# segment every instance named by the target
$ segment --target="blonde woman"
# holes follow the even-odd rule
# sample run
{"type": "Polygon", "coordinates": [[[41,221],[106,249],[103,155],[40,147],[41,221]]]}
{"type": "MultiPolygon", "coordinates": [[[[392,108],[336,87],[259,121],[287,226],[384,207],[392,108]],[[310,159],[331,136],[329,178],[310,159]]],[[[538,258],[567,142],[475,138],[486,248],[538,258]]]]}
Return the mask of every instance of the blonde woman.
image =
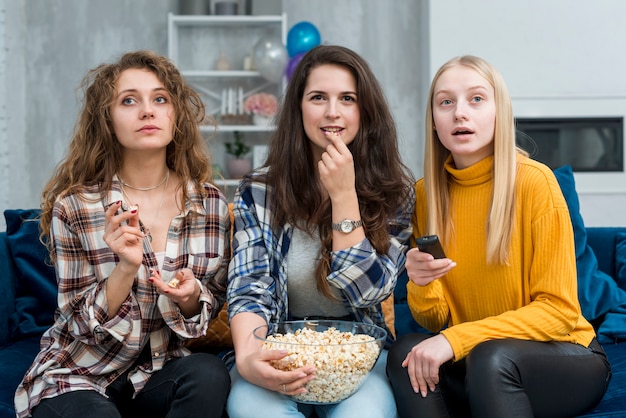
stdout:
{"type": "Polygon", "coordinates": [[[414,334],[400,337],[389,352],[387,369],[394,391],[400,417],[569,417],[577,415],[592,407],[602,398],[611,375],[610,366],[591,325],[582,315],[577,296],[576,269],[572,226],[565,201],[554,175],[548,167],[530,158],[515,145],[515,129],[511,101],[502,77],[494,67],[481,58],[466,56],[452,59],[441,67],[433,79],[428,99],[426,121],[425,176],[416,183],[416,209],[414,219],[414,237],[438,234],[448,258],[438,259],[413,247],[407,254],[408,300],[411,311],[417,322],[434,334],[414,334]]]}

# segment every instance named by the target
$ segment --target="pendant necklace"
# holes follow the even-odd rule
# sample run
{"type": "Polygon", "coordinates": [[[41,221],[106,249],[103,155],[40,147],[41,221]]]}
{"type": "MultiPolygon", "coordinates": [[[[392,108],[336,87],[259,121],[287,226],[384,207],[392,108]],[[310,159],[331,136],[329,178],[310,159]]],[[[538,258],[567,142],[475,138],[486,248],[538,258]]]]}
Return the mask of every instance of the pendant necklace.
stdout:
{"type": "Polygon", "coordinates": [[[158,217],[161,209],[164,203],[166,193],[168,185],[169,179],[169,168],[166,175],[162,181],[156,186],[145,188],[139,188],[131,186],[126,183],[118,176],[120,183],[120,187],[123,194],[128,201],[131,206],[136,206],[132,201],[126,192],[124,186],[128,187],[135,190],[142,191],[146,191],[153,190],[159,187],[165,183],[165,187],[164,187],[160,202],[155,215],[150,225],[147,227],[144,226],[144,232],[148,238],[151,243],[152,241],[151,229],[158,217]]]}

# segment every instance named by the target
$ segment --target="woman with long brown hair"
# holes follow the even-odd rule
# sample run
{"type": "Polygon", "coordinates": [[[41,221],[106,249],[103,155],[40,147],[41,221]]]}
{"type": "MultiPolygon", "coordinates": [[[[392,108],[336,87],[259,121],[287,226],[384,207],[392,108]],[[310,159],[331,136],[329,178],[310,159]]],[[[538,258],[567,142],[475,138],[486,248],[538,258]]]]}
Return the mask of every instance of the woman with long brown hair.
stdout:
{"type": "MultiPolygon", "coordinates": [[[[400,159],[395,125],[381,88],[365,60],[353,51],[340,46],[324,45],[313,48],[302,59],[289,82],[265,166],[243,180],[236,194],[234,207],[235,225],[233,256],[229,272],[228,305],[237,365],[231,372],[233,383],[227,409],[230,417],[272,417],[308,415],[313,406],[298,403],[285,395],[303,393],[305,384],[315,377],[315,368],[308,366],[289,372],[275,370],[269,360],[285,357],[285,353],[261,351],[261,343],[252,336],[254,328],[280,321],[307,318],[325,318],[361,321],[387,327],[381,304],[394,290],[398,274],[403,265],[414,201],[410,174],[400,159]]],[[[394,417],[396,408],[384,368],[386,354],[385,350],[374,369],[357,393],[337,404],[315,407],[324,409],[323,417],[394,417]]]]}

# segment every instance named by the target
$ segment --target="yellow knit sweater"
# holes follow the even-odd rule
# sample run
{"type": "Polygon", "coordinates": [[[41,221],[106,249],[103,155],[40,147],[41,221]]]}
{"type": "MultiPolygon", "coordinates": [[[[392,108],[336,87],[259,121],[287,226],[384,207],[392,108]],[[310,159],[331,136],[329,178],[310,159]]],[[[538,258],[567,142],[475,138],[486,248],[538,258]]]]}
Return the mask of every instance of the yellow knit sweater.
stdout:
{"type": "MultiPolygon", "coordinates": [[[[453,237],[442,242],[447,256],[458,265],[447,275],[423,287],[408,282],[408,303],[415,320],[429,330],[436,331],[448,326],[442,333],[451,344],[456,361],[463,358],[478,344],[491,339],[512,338],[541,341],[566,341],[588,346],[595,334],[591,324],[582,316],[577,294],[577,283],[573,231],[566,203],[555,177],[550,169],[542,164],[520,155],[517,169],[515,217],[508,265],[486,264],[486,224],[493,187],[492,176],[493,158],[489,157],[474,165],[462,170],[456,170],[451,162],[447,164],[451,200],[450,207],[454,228],[453,237]]],[[[416,237],[423,235],[426,227],[426,201],[423,178],[415,184],[417,201],[414,223],[414,233],[416,237]]]]}

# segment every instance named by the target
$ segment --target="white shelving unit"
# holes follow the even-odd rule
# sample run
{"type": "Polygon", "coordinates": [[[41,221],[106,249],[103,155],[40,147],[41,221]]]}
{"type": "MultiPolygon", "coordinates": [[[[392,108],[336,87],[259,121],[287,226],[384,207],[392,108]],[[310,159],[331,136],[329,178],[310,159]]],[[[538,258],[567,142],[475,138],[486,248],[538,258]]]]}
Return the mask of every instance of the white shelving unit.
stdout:
{"type": "MultiPolygon", "coordinates": [[[[232,141],[236,131],[241,133],[245,142],[252,147],[256,145],[266,145],[270,133],[275,127],[270,126],[247,124],[223,124],[221,119],[223,91],[228,88],[242,91],[243,99],[254,93],[265,92],[274,94],[280,102],[287,80],[276,83],[269,82],[257,71],[243,69],[246,58],[251,59],[255,44],[262,38],[267,36],[278,37],[286,44],[287,27],[287,14],[258,16],[246,15],[184,15],[168,14],[168,54],[191,86],[201,95],[208,113],[220,123],[215,132],[212,126],[204,126],[200,129],[205,133],[214,162],[226,172],[226,162],[229,157],[225,151],[224,142],[232,141]],[[230,70],[216,70],[216,64],[222,53],[226,57],[230,65],[230,70]]],[[[240,182],[236,179],[223,179],[216,182],[229,192],[240,182]]]]}

